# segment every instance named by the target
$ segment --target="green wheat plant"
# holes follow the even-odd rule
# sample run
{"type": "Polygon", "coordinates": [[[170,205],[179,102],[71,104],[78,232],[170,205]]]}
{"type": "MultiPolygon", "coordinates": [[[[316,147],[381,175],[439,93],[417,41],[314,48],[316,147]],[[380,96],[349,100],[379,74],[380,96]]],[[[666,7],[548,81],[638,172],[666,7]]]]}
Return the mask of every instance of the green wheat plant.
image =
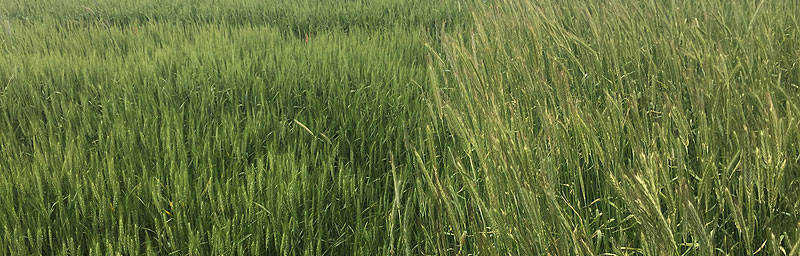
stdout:
{"type": "Polygon", "coordinates": [[[449,0],[442,1],[336,0],[317,1],[191,0],[169,1],[142,0],[0,0],[0,177],[0,255],[783,255],[800,256],[800,22],[797,0],[755,1],[659,1],[449,0]]]}

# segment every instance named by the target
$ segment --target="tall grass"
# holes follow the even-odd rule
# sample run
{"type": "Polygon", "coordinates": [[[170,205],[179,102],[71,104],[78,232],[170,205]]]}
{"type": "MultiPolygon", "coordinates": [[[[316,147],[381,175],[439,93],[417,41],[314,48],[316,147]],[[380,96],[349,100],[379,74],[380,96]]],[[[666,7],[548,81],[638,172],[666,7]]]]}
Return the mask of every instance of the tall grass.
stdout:
{"type": "Polygon", "coordinates": [[[534,255],[539,254],[578,255],[615,254],[674,255],[678,254],[785,255],[798,252],[800,161],[798,118],[800,98],[800,30],[796,1],[723,1],[699,2],[653,1],[649,2],[609,1],[593,3],[574,1],[502,1],[478,6],[475,28],[444,37],[444,53],[432,52],[431,114],[439,130],[453,133],[430,154],[440,153],[448,179],[451,197],[464,196],[472,216],[447,209],[441,214],[455,219],[467,233],[466,243],[482,254],[534,255]]]}
{"type": "Polygon", "coordinates": [[[6,22],[0,43],[0,255],[139,254],[172,255],[734,255],[799,255],[800,241],[800,27],[797,1],[642,2],[619,0],[596,2],[562,1],[244,1],[44,1],[0,0],[0,22],[6,22]]]}

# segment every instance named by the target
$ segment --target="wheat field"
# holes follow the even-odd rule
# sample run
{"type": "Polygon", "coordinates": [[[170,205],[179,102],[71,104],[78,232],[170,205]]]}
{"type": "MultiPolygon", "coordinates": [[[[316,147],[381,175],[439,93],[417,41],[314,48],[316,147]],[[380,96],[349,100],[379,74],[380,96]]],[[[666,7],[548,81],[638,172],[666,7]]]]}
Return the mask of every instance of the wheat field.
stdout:
{"type": "Polygon", "coordinates": [[[796,0],[753,1],[611,0],[598,1],[514,0],[402,0],[174,0],[0,0],[0,255],[777,255],[800,256],[800,3],[796,0]]]}

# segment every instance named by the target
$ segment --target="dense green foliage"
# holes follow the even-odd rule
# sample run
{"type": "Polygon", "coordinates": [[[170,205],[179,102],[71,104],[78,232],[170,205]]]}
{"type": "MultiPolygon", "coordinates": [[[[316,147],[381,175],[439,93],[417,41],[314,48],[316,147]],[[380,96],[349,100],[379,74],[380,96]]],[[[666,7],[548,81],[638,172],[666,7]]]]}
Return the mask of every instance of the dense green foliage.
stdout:
{"type": "Polygon", "coordinates": [[[713,255],[800,255],[800,4],[795,0],[759,1],[502,1],[276,0],[272,1],[236,0],[129,1],[91,0],[0,0],[0,255],[423,255],[713,255]]]}

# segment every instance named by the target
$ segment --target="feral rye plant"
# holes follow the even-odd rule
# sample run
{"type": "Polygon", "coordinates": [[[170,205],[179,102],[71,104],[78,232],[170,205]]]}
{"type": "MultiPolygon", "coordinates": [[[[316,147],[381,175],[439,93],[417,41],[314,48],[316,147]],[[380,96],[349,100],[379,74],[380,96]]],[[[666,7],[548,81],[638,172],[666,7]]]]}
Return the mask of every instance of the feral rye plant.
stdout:
{"type": "Polygon", "coordinates": [[[711,0],[707,1],[447,0],[264,0],[0,0],[0,255],[777,255],[800,256],[800,3],[796,0],[711,0]]]}

